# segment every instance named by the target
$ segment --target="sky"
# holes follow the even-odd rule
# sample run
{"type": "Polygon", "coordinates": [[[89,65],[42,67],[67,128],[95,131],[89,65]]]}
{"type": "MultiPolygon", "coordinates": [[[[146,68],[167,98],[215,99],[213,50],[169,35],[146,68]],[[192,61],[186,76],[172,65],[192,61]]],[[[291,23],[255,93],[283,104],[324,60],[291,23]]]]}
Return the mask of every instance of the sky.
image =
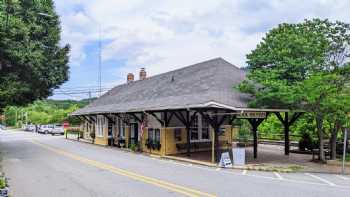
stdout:
{"type": "Polygon", "coordinates": [[[51,98],[56,99],[81,99],[89,97],[88,91],[92,91],[92,96],[98,96],[98,72],[99,40],[101,40],[102,68],[102,86],[104,91],[116,85],[125,83],[127,73],[134,73],[137,80],[140,68],[145,68],[148,76],[154,75],[218,57],[222,58],[239,67],[246,66],[246,54],[253,50],[268,31],[281,23],[294,23],[301,22],[305,19],[320,18],[327,18],[333,21],[338,20],[350,23],[350,0],[310,0],[306,1],[286,0],[189,0],[54,0],[57,12],[60,16],[62,31],[61,45],[71,44],[70,61],[70,79],[57,90],[51,98]]]}

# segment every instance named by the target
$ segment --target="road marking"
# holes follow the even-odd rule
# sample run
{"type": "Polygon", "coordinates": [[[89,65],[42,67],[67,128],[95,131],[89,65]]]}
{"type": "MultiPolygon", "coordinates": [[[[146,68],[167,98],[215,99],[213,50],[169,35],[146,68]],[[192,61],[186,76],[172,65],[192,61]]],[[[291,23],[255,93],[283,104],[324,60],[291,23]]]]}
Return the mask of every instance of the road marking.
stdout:
{"type": "Polygon", "coordinates": [[[350,180],[350,178],[349,177],[345,177],[340,175],[337,175],[335,176],[344,180],[350,180]]]}
{"type": "Polygon", "coordinates": [[[247,170],[243,170],[242,173],[242,175],[246,175],[247,174],[247,170]]]}
{"type": "Polygon", "coordinates": [[[326,183],[331,186],[333,186],[337,185],[327,180],[315,175],[309,173],[305,173],[305,175],[307,175],[316,179],[325,183],[326,183]]]}
{"type": "Polygon", "coordinates": [[[280,180],[283,180],[283,178],[278,172],[274,172],[275,176],[280,180]]]}
{"type": "Polygon", "coordinates": [[[222,169],[220,168],[216,168],[216,171],[220,171],[222,169]]]}
{"type": "Polygon", "coordinates": [[[32,144],[33,143],[46,149],[56,153],[81,162],[101,169],[107,170],[116,174],[124,176],[135,180],[153,185],[172,191],[183,194],[187,196],[194,197],[204,196],[209,197],[215,197],[215,195],[210,194],[186,187],[168,182],[154,178],[145,176],[129,171],[118,168],[111,165],[107,164],[94,160],[88,159],[60,149],[54,148],[51,146],[42,143],[35,140],[32,140],[32,144]]]}

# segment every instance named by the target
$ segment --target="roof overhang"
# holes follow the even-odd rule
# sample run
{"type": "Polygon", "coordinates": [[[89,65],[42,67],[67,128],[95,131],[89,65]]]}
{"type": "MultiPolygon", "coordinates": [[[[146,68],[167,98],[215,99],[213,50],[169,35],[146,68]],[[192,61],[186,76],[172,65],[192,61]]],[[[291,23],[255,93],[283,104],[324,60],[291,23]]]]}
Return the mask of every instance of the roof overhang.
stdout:
{"type": "Polygon", "coordinates": [[[236,107],[227,105],[213,101],[211,101],[206,103],[200,104],[181,106],[168,106],[152,108],[142,109],[135,108],[124,111],[113,110],[109,111],[97,111],[89,113],[72,113],[71,116],[93,115],[106,114],[127,113],[137,113],[152,112],[150,111],[157,112],[165,111],[178,110],[187,110],[205,108],[212,108],[228,110],[244,113],[242,112],[290,112],[293,110],[285,109],[278,109],[260,108],[256,108],[236,107]]]}

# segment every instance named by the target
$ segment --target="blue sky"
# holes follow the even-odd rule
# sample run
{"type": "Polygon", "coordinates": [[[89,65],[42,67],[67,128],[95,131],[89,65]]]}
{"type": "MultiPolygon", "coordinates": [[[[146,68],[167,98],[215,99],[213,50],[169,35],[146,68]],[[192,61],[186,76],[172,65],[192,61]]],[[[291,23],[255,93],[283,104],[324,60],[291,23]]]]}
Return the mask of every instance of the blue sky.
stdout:
{"type": "Polygon", "coordinates": [[[268,30],[283,22],[294,23],[299,22],[307,18],[328,18],[332,20],[339,20],[350,23],[349,0],[311,0],[307,1],[287,0],[257,0],[253,1],[235,0],[135,0],[55,0],[56,8],[61,20],[62,28],[62,44],[69,43],[72,48],[70,55],[70,80],[61,87],[52,98],[57,99],[80,99],[89,97],[85,90],[94,90],[98,84],[98,43],[100,26],[102,38],[102,86],[106,89],[125,82],[127,73],[132,72],[138,79],[138,72],[141,67],[145,67],[149,76],[172,70],[188,65],[217,57],[222,57],[228,61],[240,67],[245,66],[245,55],[255,48],[268,30]],[[85,92],[78,94],[70,94],[73,92],[85,92]]]}

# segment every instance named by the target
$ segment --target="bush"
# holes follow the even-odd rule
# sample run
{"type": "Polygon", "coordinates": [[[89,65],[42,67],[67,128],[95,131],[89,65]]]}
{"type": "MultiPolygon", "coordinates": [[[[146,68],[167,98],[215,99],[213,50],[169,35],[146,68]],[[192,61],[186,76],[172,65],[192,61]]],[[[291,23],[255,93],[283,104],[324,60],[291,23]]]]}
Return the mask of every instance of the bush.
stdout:
{"type": "Polygon", "coordinates": [[[154,141],[151,139],[147,139],[146,142],[146,147],[149,149],[160,150],[161,146],[160,142],[158,141],[154,141]]]}
{"type": "Polygon", "coordinates": [[[130,144],[130,147],[129,147],[132,151],[137,152],[135,151],[139,151],[139,145],[134,143],[130,144]]]}
{"type": "Polygon", "coordinates": [[[4,177],[0,177],[0,189],[3,189],[7,186],[6,181],[4,177]]]}
{"type": "Polygon", "coordinates": [[[304,151],[307,149],[307,150],[311,150],[315,147],[315,143],[312,139],[310,135],[310,134],[305,132],[304,134],[303,132],[301,139],[299,141],[299,150],[304,151]]]}

